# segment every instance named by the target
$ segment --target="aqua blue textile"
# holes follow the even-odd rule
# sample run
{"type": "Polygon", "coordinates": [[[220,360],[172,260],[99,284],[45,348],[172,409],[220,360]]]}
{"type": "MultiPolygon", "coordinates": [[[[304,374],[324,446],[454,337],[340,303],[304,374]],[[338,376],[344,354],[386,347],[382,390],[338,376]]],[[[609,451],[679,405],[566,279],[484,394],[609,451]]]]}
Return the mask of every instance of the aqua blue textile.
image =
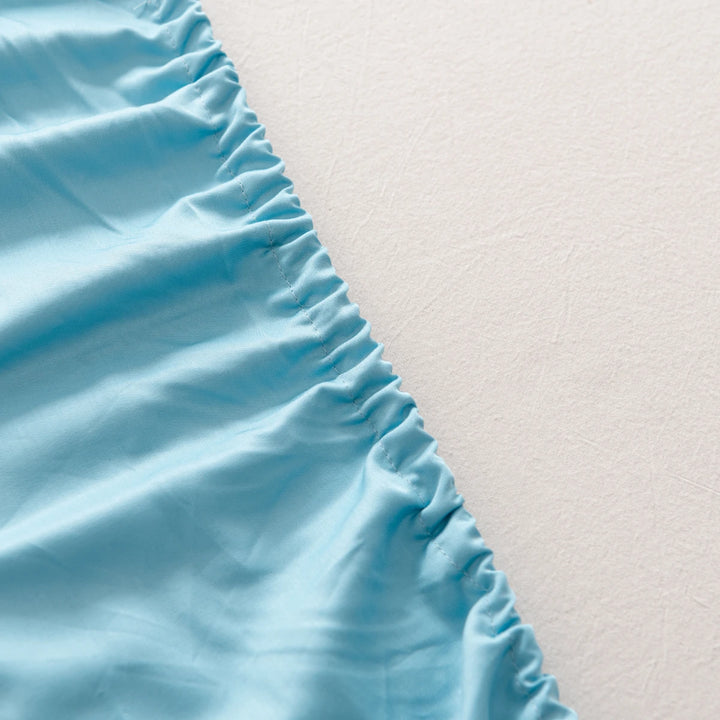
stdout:
{"type": "Polygon", "coordinates": [[[545,720],[576,717],[557,700],[555,679],[541,673],[541,654],[530,627],[520,623],[505,576],[498,572],[420,417],[337,276],[245,96],[200,7],[193,1],[1,0],[0,16],[0,720],[259,720],[436,718],[545,720]]]}

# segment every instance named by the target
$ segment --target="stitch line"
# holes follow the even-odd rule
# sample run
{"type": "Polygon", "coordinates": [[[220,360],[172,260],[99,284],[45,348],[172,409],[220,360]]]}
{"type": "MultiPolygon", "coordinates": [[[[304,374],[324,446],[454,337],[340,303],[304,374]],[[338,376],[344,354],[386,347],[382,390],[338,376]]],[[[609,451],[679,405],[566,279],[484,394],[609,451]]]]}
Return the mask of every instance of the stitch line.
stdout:
{"type": "MultiPolygon", "coordinates": [[[[375,423],[372,419],[363,409],[336,365],[329,357],[329,353],[321,333],[306,308],[299,299],[292,285],[282,267],[273,240],[272,232],[268,223],[264,221],[268,234],[271,251],[278,269],[302,313],[304,314],[318,339],[325,356],[344,388],[347,397],[355,407],[359,415],[370,427],[377,443],[392,469],[405,482],[421,503],[425,506],[427,502],[421,495],[411,480],[401,472],[391,457],[375,423]]],[[[487,594],[491,587],[483,587],[470,575],[457,564],[430,529],[422,516],[423,507],[417,514],[417,519],[423,531],[429,539],[429,543],[435,547],[459,573],[467,579],[471,585],[483,592],[483,611],[488,619],[494,637],[498,637],[498,632],[489,608],[487,594]]],[[[515,640],[511,640],[509,650],[511,662],[519,680],[520,672],[514,650],[515,640]]],[[[524,701],[530,697],[530,690],[521,687],[524,701]]],[[[235,176],[243,196],[245,193],[240,178],[235,176]]],[[[528,705],[537,711],[536,701],[533,697],[528,705]]]]}
{"type": "MultiPolygon", "coordinates": [[[[456,563],[427,525],[421,513],[429,501],[425,500],[410,479],[400,471],[390,455],[374,421],[362,408],[340,370],[330,357],[330,352],[321,333],[306,307],[300,300],[279,259],[271,228],[267,221],[262,221],[268,237],[268,245],[279,273],[287,286],[298,307],[309,323],[320,344],[321,351],[344,388],[347,397],[355,407],[358,414],[369,426],[378,445],[391,468],[407,485],[423,505],[417,516],[418,522],[429,541],[468,582],[482,592],[483,610],[489,622],[494,638],[499,634],[489,607],[488,591],[490,587],[484,587],[456,563]]],[[[163,29],[166,33],[172,46],[183,65],[190,85],[194,88],[199,100],[212,126],[212,114],[196,81],[192,77],[192,73],[169,28],[163,22],[163,29]]],[[[226,171],[237,184],[248,212],[253,215],[248,197],[241,179],[229,164],[229,158],[226,152],[222,150],[220,142],[220,127],[213,132],[217,149],[226,171]]],[[[510,659],[519,681],[520,671],[515,654],[515,639],[510,642],[509,651],[510,659]]],[[[525,689],[517,682],[523,692],[523,701],[530,697],[530,689],[525,689]]],[[[529,707],[538,710],[535,698],[530,698],[529,707]]],[[[160,8],[161,0],[156,0],[156,7],[160,8]]],[[[154,0],[145,0],[149,4],[154,0]]],[[[194,2],[198,8],[200,3],[194,2]]]]}

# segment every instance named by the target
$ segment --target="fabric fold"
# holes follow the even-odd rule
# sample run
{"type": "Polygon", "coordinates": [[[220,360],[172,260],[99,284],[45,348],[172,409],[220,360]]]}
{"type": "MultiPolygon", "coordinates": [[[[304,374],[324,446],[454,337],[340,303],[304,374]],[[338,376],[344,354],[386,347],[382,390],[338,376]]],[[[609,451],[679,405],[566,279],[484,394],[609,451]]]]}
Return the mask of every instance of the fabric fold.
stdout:
{"type": "Polygon", "coordinates": [[[520,621],[506,576],[498,571],[411,396],[406,393],[340,278],[247,100],[237,74],[199,5],[191,0],[7,3],[0,10],[0,72],[22,65],[36,86],[0,86],[0,207],[5,221],[0,231],[0,448],[0,716],[10,720],[112,718],[134,719],[436,718],[545,720],[577,717],[558,700],[556,680],[541,671],[542,655],[531,627],[520,621]],[[53,68],[45,80],[33,69],[45,64],[53,68]]]}

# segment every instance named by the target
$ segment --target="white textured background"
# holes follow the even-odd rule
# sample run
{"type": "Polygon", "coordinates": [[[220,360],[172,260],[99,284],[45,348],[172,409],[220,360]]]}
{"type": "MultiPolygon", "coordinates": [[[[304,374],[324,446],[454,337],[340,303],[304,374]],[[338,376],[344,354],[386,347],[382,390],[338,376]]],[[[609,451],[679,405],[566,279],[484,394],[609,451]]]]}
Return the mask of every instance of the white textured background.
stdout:
{"type": "Polygon", "coordinates": [[[720,713],[720,4],[695,0],[644,2],[562,2],[271,0],[204,0],[203,4],[255,110],[342,278],[419,408],[501,569],[507,573],[523,620],[532,624],[545,655],[545,670],[558,676],[561,698],[587,720],[627,719],[712,720],[720,713]]]}

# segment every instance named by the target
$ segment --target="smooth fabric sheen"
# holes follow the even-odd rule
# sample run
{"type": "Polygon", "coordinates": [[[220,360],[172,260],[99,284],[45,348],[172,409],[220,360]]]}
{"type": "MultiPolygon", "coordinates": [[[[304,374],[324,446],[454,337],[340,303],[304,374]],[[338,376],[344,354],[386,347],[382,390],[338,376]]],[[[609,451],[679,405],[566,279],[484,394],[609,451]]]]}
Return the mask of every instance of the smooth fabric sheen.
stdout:
{"type": "Polygon", "coordinates": [[[222,52],[199,5],[191,1],[1,0],[0,5],[0,720],[259,720],[460,718],[474,720],[575,718],[559,701],[554,678],[541,672],[541,654],[531,628],[520,622],[506,578],[497,570],[410,396],[404,393],[338,276],[246,100],[232,64],[222,52]]]}

